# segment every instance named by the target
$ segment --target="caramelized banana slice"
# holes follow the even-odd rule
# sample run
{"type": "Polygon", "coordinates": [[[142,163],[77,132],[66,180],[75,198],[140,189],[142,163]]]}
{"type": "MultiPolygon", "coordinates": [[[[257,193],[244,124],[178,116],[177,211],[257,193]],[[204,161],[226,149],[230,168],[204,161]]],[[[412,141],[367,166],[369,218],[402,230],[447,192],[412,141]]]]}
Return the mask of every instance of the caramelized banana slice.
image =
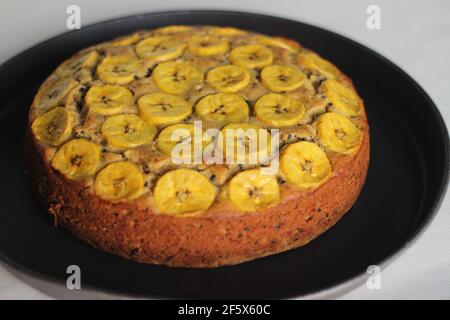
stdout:
{"type": "Polygon", "coordinates": [[[272,37],[260,35],[256,37],[259,43],[269,46],[276,47],[288,50],[294,52],[298,51],[300,49],[300,45],[296,42],[292,40],[286,39],[282,37],[272,37]]]}
{"type": "Polygon", "coordinates": [[[76,116],[75,113],[64,108],[60,107],[57,107],[40,116],[35,119],[32,125],[32,130],[35,136],[38,140],[42,142],[53,146],[57,146],[67,140],[71,136],[76,116]]]}
{"type": "Polygon", "coordinates": [[[247,33],[244,31],[236,28],[230,27],[214,27],[210,29],[210,30],[212,34],[222,36],[239,36],[244,35],[247,33]]]}
{"type": "Polygon", "coordinates": [[[139,116],[132,114],[122,114],[120,115],[116,115],[109,118],[104,122],[101,128],[101,132],[110,146],[121,149],[133,148],[142,145],[149,144],[155,137],[157,131],[155,127],[143,120],[139,116]]]}
{"type": "Polygon", "coordinates": [[[158,92],[156,93],[152,93],[142,96],[138,101],[138,110],[141,117],[149,123],[158,126],[163,126],[183,121],[186,118],[192,113],[192,107],[190,103],[178,96],[158,92]]]}
{"type": "Polygon", "coordinates": [[[324,75],[330,79],[337,79],[340,75],[340,71],[332,64],[318,55],[312,52],[303,52],[298,55],[298,62],[303,68],[311,70],[315,70],[324,75]]]}
{"type": "Polygon", "coordinates": [[[311,142],[302,141],[290,145],[283,151],[280,162],[282,171],[288,181],[302,188],[308,188],[317,187],[328,179],[332,171],[330,163],[325,152],[321,150],[319,146],[311,142]]]}
{"type": "Polygon", "coordinates": [[[273,65],[264,68],[261,73],[261,81],[263,85],[268,89],[275,92],[286,92],[295,90],[302,86],[305,81],[306,77],[302,72],[292,67],[286,66],[277,65],[273,65]]]}
{"type": "Polygon", "coordinates": [[[55,73],[60,77],[66,77],[71,76],[83,69],[93,68],[97,62],[98,58],[98,54],[95,50],[83,55],[78,55],[75,57],[64,62],[56,69],[55,73]]]}
{"type": "Polygon", "coordinates": [[[192,28],[191,26],[183,25],[169,25],[171,26],[162,27],[155,30],[155,33],[167,35],[170,35],[180,33],[188,32],[192,30],[192,28]]]}
{"type": "Polygon", "coordinates": [[[60,104],[66,96],[78,83],[70,78],[64,78],[52,81],[40,88],[40,89],[35,98],[34,102],[40,111],[45,111],[60,104]]]}
{"type": "Polygon", "coordinates": [[[229,45],[228,41],[216,37],[208,36],[193,36],[188,43],[188,47],[189,51],[195,54],[202,56],[209,56],[223,54],[229,51],[229,45]]]}
{"type": "Polygon", "coordinates": [[[229,93],[219,93],[206,96],[199,101],[196,106],[196,115],[203,120],[221,126],[235,122],[248,122],[249,109],[245,99],[238,95],[229,93]]]}
{"type": "Polygon", "coordinates": [[[321,85],[321,89],[327,97],[337,111],[349,116],[353,116],[359,114],[361,110],[361,101],[357,94],[351,89],[347,87],[335,80],[327,80],[321,85]]]}
{"type": "Polygon", "coordinates": [[[85,100],[86,106],[91,110],[97,113],[104,115],[112,115],[123,112],[126,109],[130,107],[134,104],[134,100],[133,95],[130,90],[124,87],[113,85],[106,85],[99,87],[97,86],[91,87],[86,95],[85,100]]]}
{"type": "Polygon", "coordinates": [[[63,174],[68,178],[74,180],[90,176],[96,172],[100,161],[100,147],[98,144],[82,139],[74,139],[64,144],[57,152],[53,158],[51,163],[54,168],[63,174]]]}
{"type": "Polygon", "coordinates": [[[169,62],[161,63],[154,69],[152,77],[154,81],[160,89],[167,93],[174,94],[184,94],[202,80],[203,76],[201,72],[198,68],[187,62],[179,61],[171,61],[169,62]]]}
{"type": "MultiPolygon", "coordinates": [[[[172,157],[176,156],[177,160],[187,161],[184,163],[194,163],[196,154],[195,153],[195,125],[191,124],[176,124],[167,127],[161,131],[158,137],[156,145],[159,151],[160,151],[166,155],[172,157]],[[190,149],[189,154],[172,154],[173,149],[177,146],[183,149],[190,149]]],[[[197,128],[199,133],[200,145],[197,147],[201,153],[197,155],[201,158],[203,148],[212,141],[209,139],[205,139],[203,135],[203,130],[197,128]]]]}
{"type": "Polygon", "coordinates": [[[247,170],[239,173],[230,180],[228,187],[228,196],[232,203],[238,210],[250,212],[265,208],[279,201],[280,197],[279,186],[276,178],[272,175],[265,175],[261,174],[261,170],[259,168],[255,169],[247,170]]]}
{"type": "Polygon", "coordinates": [[[298,124],[303,118],[305,111],[305,107],[301,101],[292,97],[279,94],[272,93],[263,96],[255,103],[255,109],[256,117],[263,122],[271,126],[280,127],[292,126],[298,124]]]}
{"type": "Polygon", "coordinates": [[[113,84],[123,85],[127,84],[131,82],[143,72],[143,67],[138,59],[131,55],[115,55],[113,56],[108,56],[101,62],[97,68],[97,74],[100,79],[108,83],[113,84]]]}
{"type": "Polygon", "coordinates": [[[129,46],[139,41],[140,39],[140,35],[137,33],[135,33],[129,36],[121,37],[117,39],[110,43],[110,45],[114,47],[125,46],[129,46]]]}
{"type": "Polygon", "coordinates": [[[271,149],[271,136],[269,132],[258,125],[245,123],[232,123],[224,127],[221,131],[218,136],[217,150],[227,159],[227,163],[248,164],[254,164],[263,162],[270,157],[271,149]]]}
{"type": "Polygon", "coordinates": [[[209,85],[218,90],[222,92],[233,93],[237,92],[245,88],[250,83],[251,77],[250,73],[246,68],[238,66],[230,65],[223,66],[217,67],[208,72],[206,81],[209,85]]]}
{"type": "Polygon", "coordinates": [[[320,116],[317,121],[316,125],[317,129],[317,134],[320,141],[327,150],[339,153],[350,153],[358,149],[361,142],[362,135],[360,130],[347,118],[337,113],[330,112],[320,116]]]}
{"type": "Polygon", "coordinates": [[[136,47],[136,52],[139,57],[150,60],[157,61],[166,61],[175,59],[182,55],[186,46],[186,45],[179,40],[173,38],[168,36],[157,36],[143,39],[136,47]]]}
{"type": "Polygon", "coordinates": [[[196,171],[188,169],[177,169],[166,173],[158,180],[154,191],[156,208],[161,212],[168,214],[180,214],[206,210],[211,206],[216,196],[216,189],[212,183],[204,176],[196,171]]]}
{"type": "Polygon", "coordinates": [[[100,171],[95,179],[94,190],[97,195],[102,199],[115,202],[125,200],[132,200],[142,195],[144,188],[144,177],[137,165],[127,161],[123,161],[110,164],[100,171]]]}
{"type": "Polygon", "coordinates": [[[271,50],[266,47],[259,45],[246,45],[244,46],[236,47],[231,51],[229,59],[235,65],[250,68],[262,68],[271,64],[273,60],[273,55],[271,50]]]}

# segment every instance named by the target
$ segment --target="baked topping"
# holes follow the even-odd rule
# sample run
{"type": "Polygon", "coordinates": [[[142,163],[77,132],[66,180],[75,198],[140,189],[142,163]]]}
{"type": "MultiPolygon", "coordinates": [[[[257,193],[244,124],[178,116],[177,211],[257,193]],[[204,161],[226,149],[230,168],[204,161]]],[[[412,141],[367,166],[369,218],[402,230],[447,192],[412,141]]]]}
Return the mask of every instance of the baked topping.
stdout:
{"type": "Polygon", "coordinates": [[[335,111],[345,114],[343,115],[353,116],[357,115],[361,109],[361,102],[359,97],[354,91],[335,80],[327,80],[321,85],[321,89],[331,103],[335,110],[335,111]]]}
{"type": "Polygon", "coordinates": [[[283,152],[281,156],[281,164],[282,172],[289,182],[303,188],[309,188],[318,186],[322,183],[331,175],[332,169],[326,154],[317,144],[309,142],[303,141],[289,145],[283,152]]]}
{"type": "Polygon", "coordinates": [[[65,77],[72,76],[78,72],[83,70],[87,70],[94,67],[97,62],[99,55],[95,50],[83,55],[78,55],[66,61],[59,66],[55,71],[56,74],[61,77],[65,77]]]}
{"type": "Polygon", "coordinates": [[[106,200],[114,201],[134,199],[141,195],[144,188],[144,177],[137,165],[127,161],[123,161],[121,162],[115,162],[107,166],[99,172],[96,178],[94,187],[96,195],[106,200]]]}
{"type": "Polygon", "coordinates": [[[322,75],[330,79],[337,79],[340,75],[340,71],[332,64],[326,60],[325,60],[318,55],[310,51],[305,51],[298,55],[297,61],[302,67],[311,72],[317,72],[322,75]]]}
{"type": "Polygon", "coordinates": [[[97,86],[90,88],[86,95],[85,99],[85,103],[88,109],[92,110],[93,112],[98,113],[104,115],[112,115],[116,114],[121,113],[128,109],[134,105],[134,98],[132,93],[127,88],[115,85],[106,85],[102,86],[97,86]]]}
{"type": "Polygon", "coordinates": [[[187,213],[204,210],[210,207],[216,196],[216,190],[213,184],[207,178],[196,171],[188,169],[177,169],[164,174],[158,181],[155,188],[155,202],[157,209],[161,212],[171,214],[176,214],[187,213]]]}
{"type": "Polygon", "coordinates": [[[238,66],[230,65],[225,65],[213,69],[208,72],[206,80],[208,84],[218,91],[232,93],[237,92],[247,87],[250,82],[251,78],[250,73],[246,68],[238,66]]]}
{"type": "Polygon", "coordinates": [[[74,139],[64,144],[58,151],[53,158],[51,163],[54,168],[70,179],[79,179],[93,175],[98,169],[100,161],[100,146],[92,142],[82,139],[74,139]]]}
{"type": "Polygon", "coordinates": [[[32,130],[35,136],[38,140],[42,142],[53,146],[57,146],[71,137],[75,119],[77,115],[73,112],[66,109],[62,107],[55,107],[55,108],[36,118],[32,125],[32,130]]]}
{"type": "Polygon", "coordinates": [[[195,54],[202,56],[211,56],[215,55],[224,54],[229,51],[229,44],[227,40],[215,37],[209,36],[192,36],[188,43],[188,47],[189,51],[195,54]]]}
{"type": "Polygon", "coordinates": [[[218,93],[205,96],[198,102],[195,108],[196,114],[201,120],[212,124],[219,128],[229,123],[244,122],[248,122],[249,112],[249,108],[244,98],[237,94],[225,93],[218,93]]]}
{"type": "Polygon", "coordinates": [[[261,170],[257,169],[253,169],[245,171],[239,173],[232,178],[228,186],[228,192],[230,200],[237,209],[244,211],[255,211],[259,209],[265,208],[279,201],[280,197],[279,186],[276,177],[272,175],[265,175],[261,173],[261,170]]]}
{"type": "Polygon", "coordinates": [[[119,149],[128,149],[151,143],[155,137],[157,130],[154,126],[148,123],[138,116],[131,114],[122,114],[110,117],[104,122],[101,128],[101,132],[110,146],[119,149]]]}
{"type": "Polygon", "coordinates": [[[264,68],[261,73],[261,80],[263,85],[268,89],[275,92],[283,92],[292,91],[297,89],[302,86],[305,80],[306,80],[306,76],[299,70],[295,68],[290,66],[273,65],[264,68]]]}
{"type": "Polygon", "coordinates": [[[138,101],[138,110],[141,117],[149,123],[158,126],[164,126],[180,122],[189,116],[192,112],[191,104],[179,96],[158,92],[153,93],[141,97],[138,101]]]}
{"type": "Polygon", "coordinates": [[[255,103],[255,114],[257,118],[268,125],[275,127],[283,127],[298,125],[302,119],[306,109],[300,99],[278,94],[271,93],[263,96],[255,103]]]}
{"type": "Polygon", "coordinates": [[[226,163],[247,164],[255,164],[267,162],[266,159],[270,157],[271,149],[271,135],[267,130],[255,124],[241,123],[233,123],[225,126],[220,132],[217,139],[216,150],[226,159],[226,163]]]}
{"type": "Polygon", "coordinates": [[[185,49],[185,44],[178,40],[168,36],[157,36],[147,38],[138,43],[136,47],[136,52],[139,57],[146,60],[150,60],[156,62],[161,62],[175,59],[182,55],[185,49]]]}
{"type": "Polygon", "coordinates": [[[128,84],[131,82],[142,73],[143,69],[141,62],[134,56],[130,55],[116,55],[114,56],[108,56],[98,65],[97,70],[97,74],[100,79],[107,83],[122,85],[128,84]]]}
{"type": "Polygon", "coordinates": [[[30,113],[31,129],[37,141],[45,148],[54,150],[51,166],[69,179],[83,182],[101,199],[112,202],[130,201],[142,197],[159,213],[176,215],[201,212],[220,201],[229,201],[237,210],[245,212],[264,209],[279,202],[287,185],[301,193],[317,188],[333,175],[333,156],[344,157],[358,150],[362,137],[361,125],[365,119],[361,100],[347,79],[334,65],[312,52],[287,39],[261,35],[229,27],[169,26],[155,30],[139,32],[87,49],[61,64],[39,90],[30,113]],[[280,155],[280,169],[272,174],[264,173],[260,168],[269,166],[271,160],[280,155]]]}
{"type": "Polygon", "coordinates": [[[340,153],[350,153],[356,150],[359,146],[362,137],[361,132],[353,123],[351,120],[339,114],[330,112],[322,115],[318,119],[316,124],[318,137],[320,141],[327,150],[340,153]]]}
{"type": "Polygon", "coordinates": [[[202,80],[202,75],[199,69],[190,63],[181,61],[171,61],[169,62],[161,63],[154,69],[152,77],[153,80],[159,87],[163,91],[170,94],[181,94],[185,93],[191,89],[202,80]]]}
{"type": "Polygon", "coordinates": [[[247,45],[234,48],[231,52],[229,58],[232,63],[236,65],[242,66],[248,68],[262,68],[271,64],[273,60],[273,56],[272,51],[268,48],[264,46],[260,45],[247,45]]]}
{"type": "MultiPolygon", "coordinates": [[[[186,159],[186,161],[193,162],[195,154],[195,141],[196,127],[192,124],[175,124],[165,128],[159,133],[156,145],[158,150],[164,154],[171,157],[174,161],[186,159]],[[175,147],[179,148],[174,149],[175,147]]],[[[208,139],[201,128],[197,128],[198,132],[197,134],[200,135],[200,146],[199,150],[200,152],[199,156],[201,161],[202,150],[212,141],[208,139]]]]}
{"type": "Polygon", "coordinates": [[[43,112],[48,110],[53,107],[58,106],[73,88],[77,86],[77,82],[70,78],[64,78],[60,79],[52,79],[45,83],[39,90],[34,100],[34,105],[38,110],[38,112],[43,112]]]}

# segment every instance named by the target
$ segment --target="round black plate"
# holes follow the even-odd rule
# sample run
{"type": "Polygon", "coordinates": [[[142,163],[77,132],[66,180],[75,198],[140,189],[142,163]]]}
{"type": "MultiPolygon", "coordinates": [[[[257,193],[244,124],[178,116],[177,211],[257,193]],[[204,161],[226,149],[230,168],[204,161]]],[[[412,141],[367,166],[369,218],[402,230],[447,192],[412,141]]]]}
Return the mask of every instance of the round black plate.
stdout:
{"type": "Polygon", "coordinates": [[[328,31],[298,22],[267,16],[245,13],[210,11],[184,11],[142,15],[101,23],[56,37],[30,49],[9,61],[0,68],[1,97],[0,144],[3,150],[0,159],[0,191],[2,208],[0,212],[0,252],[3,259],[23,270],[65,283],[67,265],[78,264],[82,271],[82,286],[117,292],[152,297],[224,298],[273,298],[290,297],[314,293],[362,275],[370,264],[382,264],[407,245],[430,220],[445,192],[448,178],[448,134],[439,112],[429,97],[407,74],[378,54],[355,42],[328,31]],[[52,221],[33,196],[23,160],[23,146],[27,113],[37,87],[59,63],[78,50],[105,40],[140,29],[157,27],[168,24],[209,24],[234,26],[274,35],[282,35],[299,41],[332,61],[351,77],[365,102],[371,128],[371,160],[366,184],[356,204],[335,227],[305,247],[240,265],[207,270],[179,269],[134,263],[99,251],[75,239],[62,229],[54,227],[52,221]]]}

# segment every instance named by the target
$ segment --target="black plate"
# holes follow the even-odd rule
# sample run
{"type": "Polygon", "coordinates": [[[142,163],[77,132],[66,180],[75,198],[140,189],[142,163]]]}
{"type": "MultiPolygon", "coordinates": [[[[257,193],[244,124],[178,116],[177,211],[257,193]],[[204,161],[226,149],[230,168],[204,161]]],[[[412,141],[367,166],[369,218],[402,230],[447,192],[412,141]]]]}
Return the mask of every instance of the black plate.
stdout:
{"type": "Polygon", "coordinates": [[[67,265],[76,264],[82,268],[82,286],[129,294],[152,297],[257,298],[271,298],[290,297],[315,293],[357,277],[362,280],[367,266],[374,264],[384,264],[408,245],[430,221],[446,188],[448,177],[448,134],[437,108],[425,92],[404,72],[380,55],[353,41],[328,31],[298,22],[267,16],[245,13],[210,11],[184,11],[142,15],[100,23],[58,36],[28,50],[9,61],[0,68],[1,97],[0,144],[3,150],[0,159],[0,191],[1,196],[0,251],[3,259],[22,270],[65,283],[67,265]],[[360,94],[364,98],[371,128],[371,159],[367,182],[357,202],[348,214],[332,229],[306,247],[236,266],[205,270],[178,269],[134,263],[99,251],[73,238],[61,228],[54,228],[51,219],[39,206],[32,193],[25,171],[22,154],[27,111],[37,87],[57,65],[78,50],[96,43],[143,28],[154,28],[169,24],[204,24],[229,25],[275,35],[281,35],[298,40],[305,46],[315,50],[335,63],[352,78],[360,94]]]}

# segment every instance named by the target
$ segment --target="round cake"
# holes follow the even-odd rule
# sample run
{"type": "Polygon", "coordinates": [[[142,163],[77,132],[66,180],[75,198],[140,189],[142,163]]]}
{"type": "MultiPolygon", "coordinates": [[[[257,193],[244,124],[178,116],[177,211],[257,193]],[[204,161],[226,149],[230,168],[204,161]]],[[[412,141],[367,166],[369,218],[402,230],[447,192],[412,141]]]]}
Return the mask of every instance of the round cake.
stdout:
{"type": "Polygon", "coordinates": [[[31,174],[38,192],[55,221],[80,239],[100,249],[138,262],[188,267],[212,267],[235,264],[289,250],[306,244],[334,225],[355,202],[365,181],[369,159],[369,129],[363,103],[349,78],[330,62],[295,41],[281,37],[274,37],[229,27],[177,25],[136,32],[80,51],[58,66],[39,89],[30,108],[27,152],[31,174]]]}

